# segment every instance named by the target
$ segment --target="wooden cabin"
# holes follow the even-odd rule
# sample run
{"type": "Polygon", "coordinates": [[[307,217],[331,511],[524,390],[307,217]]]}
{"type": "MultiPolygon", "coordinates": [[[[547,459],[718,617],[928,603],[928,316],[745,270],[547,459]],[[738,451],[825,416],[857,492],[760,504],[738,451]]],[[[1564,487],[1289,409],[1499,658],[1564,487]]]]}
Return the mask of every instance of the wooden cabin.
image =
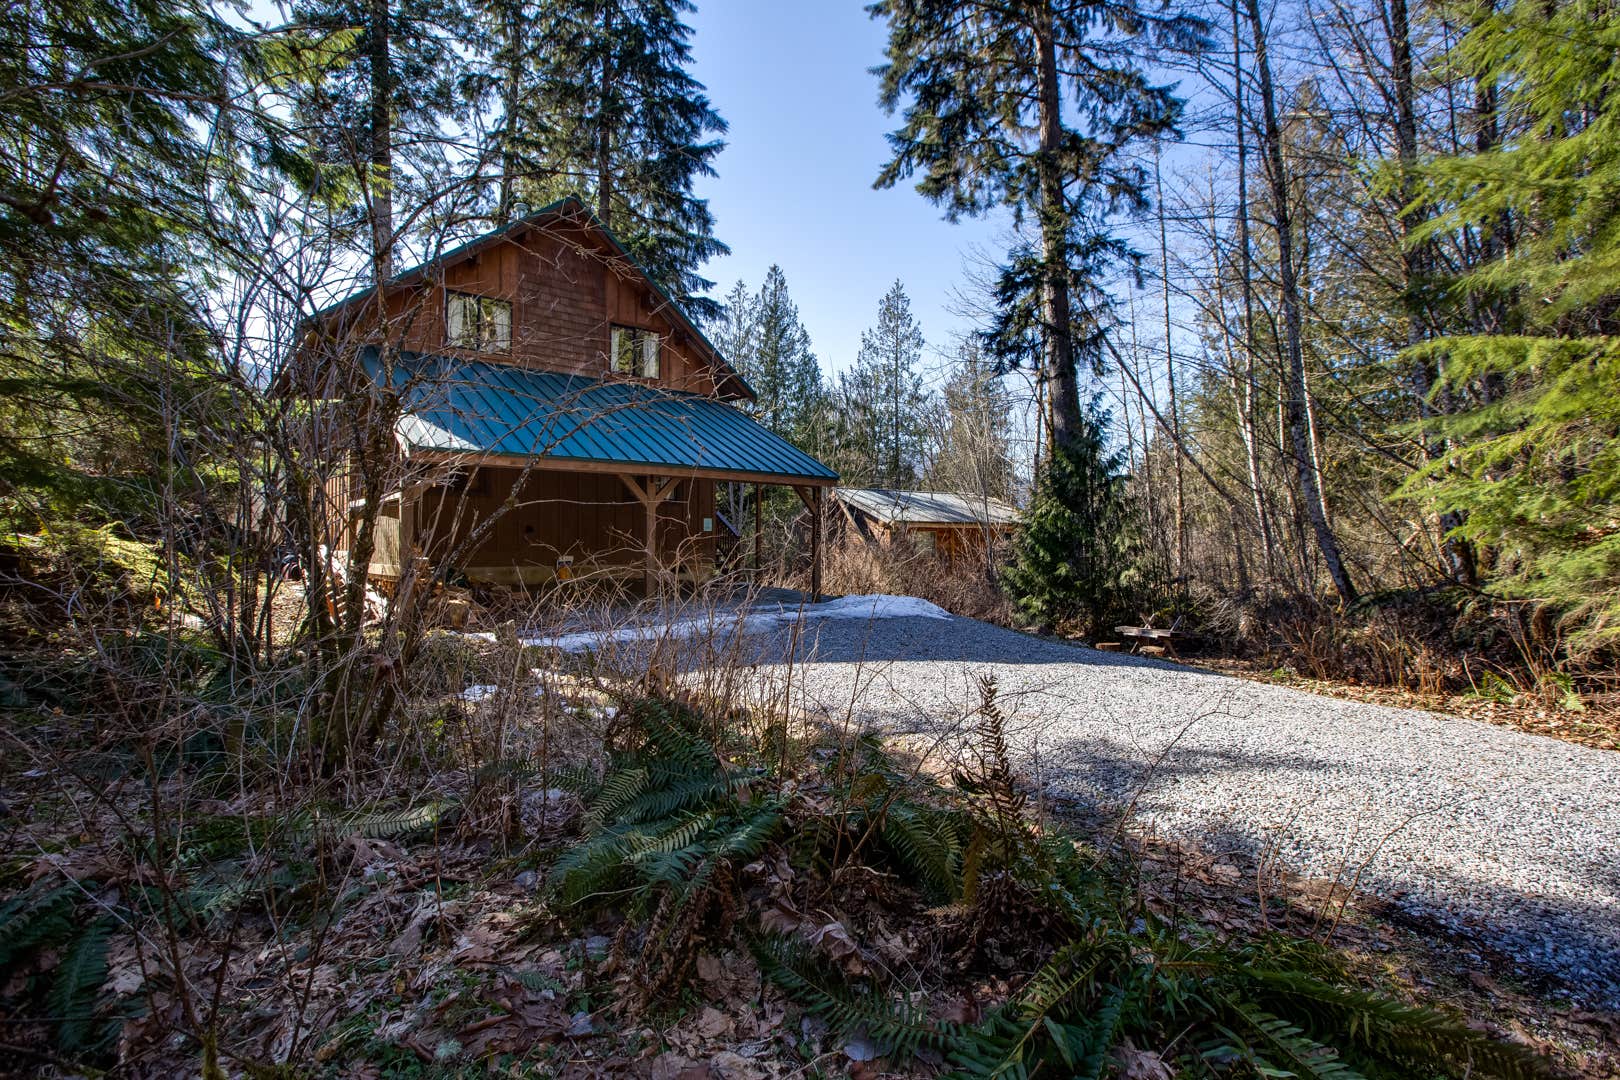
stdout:
{"type": "MultiPolygon", "coordinates": [[[[578,199],[570,197],[324,309],[306,324],[281,389],[312,398],[397,409],[390,482],[369,573],[382,582],[398,581],[415,560],[453,560],[456,574],[471,584],[525,585],[596,576],[703,579],[715,570],[717,546],[731,536],[717,512],[717,484],[790,485],[814,512],[837,475],[739,410],[754,394],[728,362],[578,199]]],[[[363,489],[356,466],[336,470],[327,491],[335,513],[352,515],[363,489]]],[[[365,451],[354,439],[329,438],[332,451],[359,461],[365,451]]],[[[354,525],[334,529],[334,548],[353,544],[354,525]]],[[[819,533],[812,539],[813,587],[819,589],[819,533]]]]}
{"type": "Polygon", "coordinates": [[[969,559],[982,561],[995,552],[999,544],[1009,538],[1020,522],[1017,509],[996,498],[962,493],[838,487],[832,493],[833,502],[841,512],[843,524],[867,542],[884,545],[903,540],[932,553],[947,563],[969,559]]]}

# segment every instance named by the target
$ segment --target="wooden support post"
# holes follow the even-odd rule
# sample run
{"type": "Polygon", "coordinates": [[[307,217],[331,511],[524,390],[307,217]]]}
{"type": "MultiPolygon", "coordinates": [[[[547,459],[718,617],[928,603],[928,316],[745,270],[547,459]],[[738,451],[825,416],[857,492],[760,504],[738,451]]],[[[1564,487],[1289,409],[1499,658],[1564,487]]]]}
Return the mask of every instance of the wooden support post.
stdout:
{"type": "Polygon", "coordinates": [[[402,577],[406,567],[410,565],[415,552],[417,513],[420,492],[412,485],[402,480],[399,504],[399,525],[397,539],[397,562],[399,571],[402,577]]]}
{"type": "Polygon", "coordinates": [[[811,519],[811,578],[810,599],[812,603],[819,602],[821,587],[822,505],[822,488],[805,485],[794,485],[794,490],[809,512],[811,519]]]}
{"type": "Polygon", "coordinates": [[[819,603],[821,598],[822,570],[822,497],[823,489],[818,487],[814,489],[811,505],[812,524],[811,541],[811,603],[819,603]]]}
{"type": "MultiPolygon", "coordinates": [[[[645,528],[644,537],[645,548],[644,575],[644,591],[647,598],[651,599],[655,592],[659,566],[657,550],[657,501],[643,496],[645,528]]],[[[648,488],[652,486],[652,478],[648,477],[648,488]]]]}
{"type": "Polygon", "coordinates": [[[763,485],[755,482],[754,489],[754,525],[753,548],[753,568],[757,581],[762,565],[763,502],[763,485]]]}
{"type": "Polygon", "coordinates": [[[646,595],[650,598],[654,593],[661,567],[657,549],[657,519],[658,507],[674,490],[679,481],[679,477],[669,477],[660,485],[657,477],[647,476],[645,486],[631,475],[620,474],[621,481],[643,505],[645,513],[645,547],[644,584],[646,595]]]}

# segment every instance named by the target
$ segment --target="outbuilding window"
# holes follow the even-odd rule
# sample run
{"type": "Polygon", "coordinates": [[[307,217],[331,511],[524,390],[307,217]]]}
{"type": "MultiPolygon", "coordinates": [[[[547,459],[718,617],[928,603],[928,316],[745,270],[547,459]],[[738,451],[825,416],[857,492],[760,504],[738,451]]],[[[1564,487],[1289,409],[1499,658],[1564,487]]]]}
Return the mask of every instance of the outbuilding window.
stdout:
{"type": "Polygon", "coordinates": [[[660,338],[655,332],[638,328],[614,326],[611,332],[611,370],[617,373],[656,380],[660,374],[660,338]]]}
{"type": "Polygon", "coordinates": [[[484,351],[503,351],[511,348],[512,307],[511,302],[464,293],[447,292],[446,309],[447,343],[454,347],[484,351]]]}

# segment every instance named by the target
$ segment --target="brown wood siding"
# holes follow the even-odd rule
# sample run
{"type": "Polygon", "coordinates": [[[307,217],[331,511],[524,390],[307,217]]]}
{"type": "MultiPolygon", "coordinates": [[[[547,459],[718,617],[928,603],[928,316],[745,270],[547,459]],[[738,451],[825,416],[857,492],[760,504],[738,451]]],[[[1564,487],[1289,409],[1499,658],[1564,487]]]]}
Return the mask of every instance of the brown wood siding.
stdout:
{"type": "MultiPolygon", "coordinates": [[[[635,576],[644,566],[643,540],[645,523],[643,506],[615,475],[538,471],[529,473],[519,492],[519,505],[500,517],[480,544],[462,555],[459,569],[474,583],[531,584],[553,579],[560,556],[572,556],[574,576],[604,573],[635,576]]],[[[432,560],[441,559],[495,513],[521,477],[520,469],[486,467],[461,490],[438,487],[425,490],[416,506],[417,545],[432,560]]],[[[674,496],[660,507],[658,537],[660,562],[687,577],[704,578],[713,570],[714,534],[702,532],[703,519],[714,515],[714,482],[702,479],[680,481],[674,496]]],[[[388,574],[380,565],[373,565],[374,573],[388,574]]]]}
{"type": "MultiPolygon", "coordinates": [[[[942,561],[954,563],[966,560],[981,561],[985,558],[987,540],[993,539],[994,550],[1000,553],[1016,531],[1012,526],[998,525],[990,528],[990,537],[983,525],[962,525],[888,524],[876,521],[858,511],[877,543],[884,546],[912,541],[921,541],[942,561]]],[[[851,528],[846,535],[853,540],[860,539],[858,532],[851,528]]]]}
{"type": "MultiPolygon", "coordinates": [[[[339,350],[349,351],[384,339],[408,351],[473,357],[598,378],[623,378],[609,371],[610,330],[615,325],[652,330],[662,337],[660,386],[696,393],[716,395],[716,372],[693,337],[664,310],[664,302],[635,269],[587,229],[564,222],[531,228],[495,243],[469,257],[438,268],[423,282],[393,289],[386,298],[386,334],[379,324],[374,301],[360,301],[333,314],[325,327],[339,350]],[[462,350],[451,347],[446,339],[446,290],[506,300],[512,304],[512,348],[499,352],[462,350]]],[[[318,350],[308,353],[318,365],[318,350]]]]}
{"type": "MultiPolygon", "coordinates": [[[[385,345],[421,353],[459,355],[602,379],[627,378],[610,372],[610,334],[615,324],[650,330],[662,337],[660,386],[714,396],[722,370],[715,358],[604,235],[579,217],[562,214],[491,240],[388,289],[380,306],[373,295],[334,308],[304,337],[298,360],[278,382],[292,392],[334,398],[340,392],[330,379],[358,377],[353,360],[366,345],[385,345]],[[446,342],[446,290],[506,300],[512,304],[512,348],[499,352],[456,350],[446,342]]],[[[576,575],[600,568],[631,576],[644,568],[644,507],[613,473],[531,471],[520,493],[520,505],[497,521],[485,541],[459,561],[471,579],[505,584],[537,582],[553,578],[559,556],[573,556],[576,575]]],[[[389,577],[397,575],[401,531],[412,533],[416,551],[437,560],[494,513],[510,492],[521,470],[492,463],[468,491],[432,488],[416,493],[403,514],[395,503],[379,533],[379,550],[371,571],[389,577]]],[[[660,561],[695,577],[712,571],[718,527],[714,480],[686,478],[658,511],[657,536],[660,561]]],[[[347,503],[356,493],[340,464],[326,491],[335,547],[347,547],[354,541],[347,503]]],[[[346,460],[343,441],[327,439],[322,449],[346,460]]],[[[742,393],[738,382],[728,376],[727,395],[742,393]]]]}

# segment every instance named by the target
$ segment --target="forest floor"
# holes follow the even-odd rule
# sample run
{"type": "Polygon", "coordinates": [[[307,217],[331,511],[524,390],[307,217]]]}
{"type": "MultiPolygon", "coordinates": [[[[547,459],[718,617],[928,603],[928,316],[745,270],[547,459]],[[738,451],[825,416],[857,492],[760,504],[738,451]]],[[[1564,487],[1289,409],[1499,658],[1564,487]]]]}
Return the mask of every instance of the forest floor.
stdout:
{"type": "MultiPolygon", "coordinates": [[[[411,786],[408,806],[460,805],[458,815],[384,837],[358,833],[314,844],[314,854],[262,854],[253,865],[275,901],[210,900],[196,920],[206,933],[184,933],[148,952],[140,935],[113,933],[99,995],[124,1076],[159,1077],[195,1071],[194,1013],[224,1016],[221,1049],[233,1074],[255,1061],[308,1060],[316,1076],[487,1076],[493,1060],[535,1075],[710,1080],[937,1075],[937,1062],[889,1063],[785,997],[747,947],[715,939],[692,956],[686,988],[650,1009],[624,1008],[637,965],[620,908],[582,919],[558,915],[553,864],[581,840],[583,802],[544,781],[479,784],[476,769],[411,786]],[[187,978],[167,975],[166,955],[187,978]]],[[[1599,979],[1560,979],[1419,906],[1380,898],[1368,874],[1298,874],[1279,848],[1159,828],[1152,777],[1182,769],[1173,750],[1234,733],[1199,725],[1235,723],[1244,693],[1228,694],[1221,719],[1206,710],[1209,686],[1250,690],[1281,738],[1300,741],[1302,716],[1354,726],[1362,706],[1323,699],[1114,654],[1095,653],[950,617],[912,598],[849,598],[802,612],[786,595],[769,604],[684,613],[606,631],[634,650],[665,644],[703,656],[697,675],[743,676],[821,704],[796,713],[833,746],[846,746],[853,727],[871,728],[894,761],[954,788],[974,741],[956,723],[958,707],[970,710],[981,674],[995,677],[1043,831],[1058,825],[1121,857],[1131,888],[1158,917],[1203,927],[1239,949],[1285,935],[1332,945],[1356,983],[1455,1008],[1476,1029],[1547,1054],[1577,1076],[1620,1080],[1620,1017],[1598,1000],[1599,979]],[[1117,787],[1084,786],[1071,751],[1124,767],[1125,755],[1080,742],[1077,718],[1120,709],[1153,712],[1194,718],[1160,750],[1151,776],[1120,774],[1117,787]],[[757,666],[714,655],[734,647],[757,666]]],[[[853,866],[849,878],[813,883],[808,870],[772,855],[740,868],[738,888],[763,925],[781,931],[784,897],[801,899],[789,929],[849,963],[901,971],[930,987],[931,1016],[970,1024],[1013,991],[1029,969],[1017,951],[1042,938],[1015,917],[991,931],[1009,952],[1006,963],[958,972],[941,958],[961,911],[924,903],[904,875],[853,866]]],[[[0,768],[0,822],[22,878],[39,886],[64,876],[90,902],[114,904],[152,879],[128,843],[128,827],[153,792],[126,770],[110,783],[67,784],[59,772],[14,761],[0,768]]],[[[503,631],[441,637],[463,661],[469,648],[486,661],[444,668],[443,705],[458,731],[498,725],[509,742],[547,738],[530,687],[483,685],[506,657],[503,631]]],[[[62,963],[57,950],[43,950],[0,991],[1,1047],[49,1076],[77,1073],[50,1051],[39,1007],[20,1000],[30,979],[62,963]]],[[[615,721],[612,700],[568,675],[569,743],[600,745],[615,721]]],[[[198,852],[222,826],[260,809],[249,796],[200,808],[198,852]]],[[[517,654],[568,666],[582,630],[562,626],[517,654]]],[[[1451,730],[1454,751],[1478,731],[1582,755],[1599,753],[1471,724],[1451,730]]],[[[1158,1078],[1159,1058],[1126,1048],[1119,1075],[1158,1078]]],[[[73,727],[70,717],[39,719],[54,743],[73,727]]],[[[577,670],[600,671],[613,650],[594,648],[577,670]]],[[[650,672],[671,659],[662,649],[628,671],[650,672]]],[[[174,773],[156,789],[176,798],[185,776],[174,773]]],[[[1199,806],[1196,770],[1176,778],[1199,806]]],[[[817,806],[828,797],[809,785],[793,797],[817,806]]],[[[1155,727],[1126,723],[1149,750],[1155,727]]],[[[1615,819],[1600,814],[1590,827],[1615,836],[1615,819]]],[[[214,871],[190,870],[202,896],[214,871]]]]}
{"type": "Polygon", "coordinates": [[[1195,654],[1183,659],[1185,666],[1344,699],[1406,709],[1416,709],[1495,724],[1601,749],[1620,750],[1620,707],[1608,701],[1584,703],[1578,711],[1518,694],[1506,699],[1475,693],[1453,694],[1425,694],[1402,688],[1383,687],[1309,677],[1265,660],[1204,656],[1195,654]]]}

